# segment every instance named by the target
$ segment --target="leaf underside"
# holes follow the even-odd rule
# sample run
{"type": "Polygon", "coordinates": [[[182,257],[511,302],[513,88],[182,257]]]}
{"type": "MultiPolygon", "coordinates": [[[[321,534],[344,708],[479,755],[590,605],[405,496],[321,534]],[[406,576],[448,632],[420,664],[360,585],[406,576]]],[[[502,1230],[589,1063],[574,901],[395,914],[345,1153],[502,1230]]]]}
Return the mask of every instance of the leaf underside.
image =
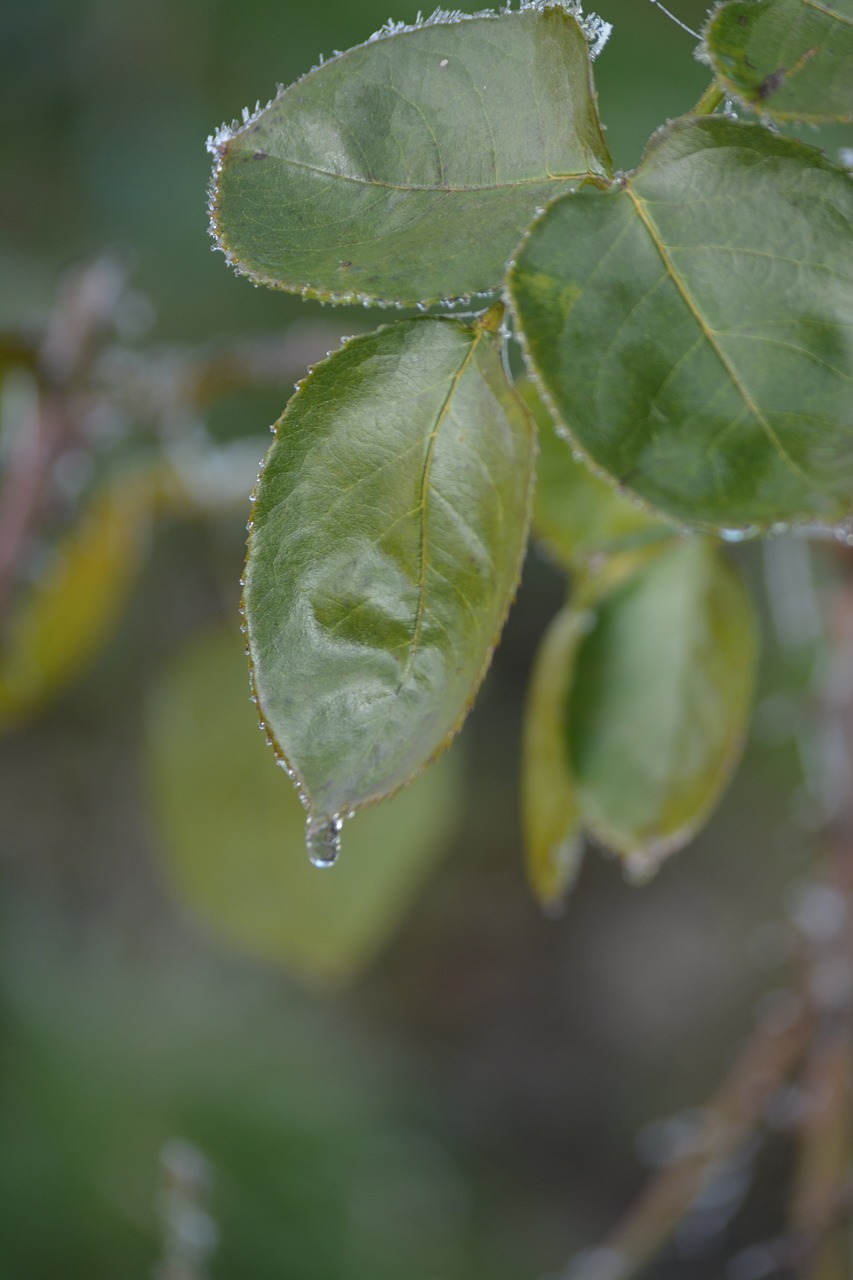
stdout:
{"type": "Polygon", "coordinates": [[[510,273],[509,288],[530,367],[568,431],[597,467],[654,506],[690,524],[707,527],[766,527],[778,522],[833,521],[849,512],[853,490],[853,181],[818,151],[755,126],[720,118],[681,120],[655,136],[637,173],[607,192],[585,189],[555,201],[534,226],[510,273]]]}
{"type": "Polygon", "coordinates": [[[703,57],[709,62],[723,88],[753,110],[781,121],[846,122],[853,120],[853,3],[849,0],[835,0],[831,5],[813,0],[731,0],[713,11],[703,35],[703,57]]]}
{"type": "Polygon", "coordinates": [[[244,600],[255,686],[263,720],[304,788],[313,813],[324,820],[389,794],[404,784],[441,749],[463,718],[486,667],[515,588],[527,535],[534,444],[532,422],[502,370],[499,335],[488,328],[489,318],[474,329],[452,320],[420,319],[389,326],[353,340],[312,372],[285,411],[257,487],[247,563],[244,600]]]}
{"type": "Polygon", "coordinates": [[[500,286],[507,260],[537,208],[589,175],[607,175],[611,166],[597,113],[587,42],[575,18],[559,7],[422,26],[385,35],[336,57],[293,84],[244,127],[223,133],[210,144],[217,155],[211,202],[211,229],[234,267],[261,283],[341,303],[354,300],[416,305],[486,292],[500,286]]]}
{"type": "Polygon", "coordinates": [[[599,606],[595,623],[578,646],[567,711],[569,757],[584,824],[639,871],[653,870],[661,857],[685,845],[715,805],[739,755],[750,708],[758,635],[752,607],[741,583],[712,542],[692,537],[664,553],[599,606]]]}

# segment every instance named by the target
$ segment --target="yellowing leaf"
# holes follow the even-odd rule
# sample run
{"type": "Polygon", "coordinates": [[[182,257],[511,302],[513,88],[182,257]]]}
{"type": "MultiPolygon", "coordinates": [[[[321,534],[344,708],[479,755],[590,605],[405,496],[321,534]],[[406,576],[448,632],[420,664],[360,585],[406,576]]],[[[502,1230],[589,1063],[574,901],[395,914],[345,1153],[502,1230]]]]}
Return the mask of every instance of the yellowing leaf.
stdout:
{"type": "Polygon", "coordinates": [[[571,886],[579,868],[582,849],[581,815],[570,770],[565,732],[566,701],[574,666],[574,655],[581,638],[585,613],[566,607],[555,617],[541,642],[528,688],[522,744],[522,814],[527,875],[536,897],[546,910],[558,906],[571,886]]]}
{"type": "Polygon", "coordinates": [[[141,469],[114,480],[93,498],[59,544],[41,576],[22,594],[4,629],[0,660],[0,727],[13,724],[37,708],[77,676],[110,634],[121,616],[146,540],[153,497],[151,473],[141,469]]]}

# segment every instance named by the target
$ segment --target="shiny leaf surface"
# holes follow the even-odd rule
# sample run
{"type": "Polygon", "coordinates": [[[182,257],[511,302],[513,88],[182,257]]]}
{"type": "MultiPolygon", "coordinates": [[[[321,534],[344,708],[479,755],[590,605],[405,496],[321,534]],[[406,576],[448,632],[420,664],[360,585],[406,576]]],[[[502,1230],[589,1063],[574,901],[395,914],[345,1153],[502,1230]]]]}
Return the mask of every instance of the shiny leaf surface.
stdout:
{"type": "Polygon", "coordinates": [[[753,110],[781,121],[796,120],[815,123],[853,120],[853,3],[849,0],[835,0],[831,3],[816,3],[812,0],[731,0],[714,10],[703,34],[703,53],[724,89],[753,110]]]}
{"type": "Polygon", "coordinates": [[[319,872],[309,864],[304,848],[305,812],[283,773],[273,768],[252,708],[239,634],[235,628],[195,641],[171,663],[153,691],[148,718],[148,771],[160,833],[162,866],[177,897],[212,933],[262,958],[287,965],[308,978],[337,982],[357,974],[386,942],[447,845],[460,807],[459,758],[455,752],[388,803],[358,815],[347,830],[349,855],[330,873],[319,872]]]}
{"type": "Polygon", "coordinates": [[[405,783],[439,751],[463,720],[487,664],[514,591],[526,541],[533,460],[533,424],[502,370],[497,308],[474,329],[452,320],[420,319],[396,324],[353,340],[312,372],[284,412],[257,488],[247,563],[244,601],[256,692],[269,732],[303,785],[318,822],[390,794],[405,783]]]}
{"type": "Polygon", "coordinates": [[[554,202],[535,225],[510,274],[510,289],[532,369],[574,439],[600,469],[659,509],[690,523],[719,528],[839,518],[850,510],[853,483],[853,182],[816,150],[758,127],[716,117],[678,122],[655,136],[637,173],[605,192],[588,188],[554,202]]]}
{"type": "Polygon", "coordinates": [[[447,16],[412,29],[392,29],[320,66],[290,87],[241,128],[223,130],[209,144],[217,157],[211,200],[212,231],[234,268],[261,283],[334,301],[369,300],[414,304],[488,291],[500,285],[507,260],[537,208],[591,174],[609,172],[609,159],[597,115],[586,39],[575,17],[556,7],[461,20],[447,16]]]}
{"type": "Polygon", "coordinates": [[[756,621],[742,584],[714,544],[694,537],[666,552],[599,605],[595,622],[578,647],[567,712],[569,755],[585,825],[625,858],[629,869],[640,876],[654,869],[662,857],[686,844],[717,802],[739,755],[750,709],[757,644],[756,621]]]}

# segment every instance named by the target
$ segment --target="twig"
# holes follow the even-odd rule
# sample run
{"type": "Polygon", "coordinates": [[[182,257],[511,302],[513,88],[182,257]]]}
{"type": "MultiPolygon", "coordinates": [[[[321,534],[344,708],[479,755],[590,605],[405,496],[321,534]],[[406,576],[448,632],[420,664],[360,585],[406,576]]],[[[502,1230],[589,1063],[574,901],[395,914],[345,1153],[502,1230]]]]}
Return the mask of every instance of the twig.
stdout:
{"type": "Polygon", "coordinates": [[[652,1180],[601,1248],[594,1250],[587,1261],[582,1258],[566,1272],[572,1280],[631,1280],[661,1250],[715,1169],[750,1133],[759,1121],[769,1099],[793,1069],[808,1043],[814,1021],[805,1001],[784,1021],[769,1012],[755,1029],[715,1100],[711,1103],[688,1150],[652,1180]]]}
{"type": "Polygon", "coordinates": [[[812,1048],[806,1078],[807,1107],[802,1133],[801,1160],[791,1211],[791,1262],[797,1273],[807,1280],[849,1280],[849,1267],[838,1232],[840,1204],[849,1166],[850,1076],[851,1061],[850,1044],[846,1030],[836,1026],[829,1034],[818,1038],[812,1048]]]}

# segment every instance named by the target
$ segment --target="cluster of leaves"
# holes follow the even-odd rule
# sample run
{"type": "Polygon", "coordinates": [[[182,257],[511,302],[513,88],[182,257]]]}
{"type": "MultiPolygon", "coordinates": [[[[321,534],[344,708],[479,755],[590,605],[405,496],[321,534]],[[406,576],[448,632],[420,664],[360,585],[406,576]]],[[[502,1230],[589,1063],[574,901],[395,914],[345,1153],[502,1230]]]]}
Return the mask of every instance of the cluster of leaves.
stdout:
{"type": "Polygon", "coordinates": [[[412,27],[396,25],[314,69],[268,105],[209,140],[214,159],[211,228],[230,265],[255,281],[328,302],[436,310],[482,297],[490,306],[472,318],[435,314],[400,320],[352,340],[310,371],[282,415],[255,490],[243,597],[253,683],[263,724],[309,807],[309,850],[318,864],[335,860],[343,816],[395,792],[442,750],[461,722],[486,668],[516,586],[530,525],[574,579],[570,603],[545,636],[531,684],[524,748],[524,807],[531,881],[543,902],[559,900],[573,875],[579,831],[592,830],[640,875],[688,839],[716,801],[737,757],[747,719],[757,642],[751,604],[720,543],[789,526],[828,530],[849,517],[852,495],[853,182],[820,150],[777,132],[775,120],[853,120],[851,13],[793,0],[730,0],[711,13],[699,48],[716,80],[695,111],[656,132],[635,172],[614,173],[598,114],[591,64],[609,29],[571,4],[521,3],[521,9],[471,15],[440,13],[412,27]],[[530,377],[513,385],[506,347],[511,336],[521,345],[530,377]],[[761,123],[735,119],[723,93],[760,112],[761,123]]]}

